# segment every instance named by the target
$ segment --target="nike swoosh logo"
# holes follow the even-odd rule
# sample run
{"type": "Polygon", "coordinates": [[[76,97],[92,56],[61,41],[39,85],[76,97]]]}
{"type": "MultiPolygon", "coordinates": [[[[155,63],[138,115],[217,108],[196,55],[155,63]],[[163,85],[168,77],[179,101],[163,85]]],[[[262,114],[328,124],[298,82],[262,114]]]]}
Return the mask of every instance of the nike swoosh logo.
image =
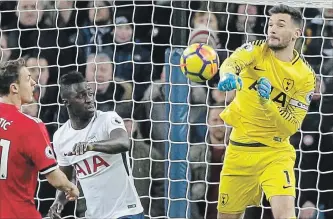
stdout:
{"type": "Polygon", "coordinates": [[[261,69],[256,66],[255,65],[254,70],[262,71],[266,71],[263,69],[261,69]]]}
{"type": "Polygon", "coordinates": [[[283,186],[284,189],[292,187],[293,186],[283,186]]]}

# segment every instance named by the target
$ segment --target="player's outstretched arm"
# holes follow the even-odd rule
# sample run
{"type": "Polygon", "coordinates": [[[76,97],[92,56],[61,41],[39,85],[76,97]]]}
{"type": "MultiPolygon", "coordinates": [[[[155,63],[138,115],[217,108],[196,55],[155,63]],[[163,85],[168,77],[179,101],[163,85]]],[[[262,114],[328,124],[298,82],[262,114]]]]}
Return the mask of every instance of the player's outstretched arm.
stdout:
{"type": "Polygon", "coordinates": [[[230,91],[235,89],[240,90],[242,87],[242,82],[240,77],[238,76],[241,71],[249,65],[253,63],[255,59],[259,54],[257,50],[260,50],[257,48],[255,48],[255,42],[251,43],[247,43],[240,47],[228,58],[222,63],[219,74],[220,74],[220,81],[218,85],[218,89],[221,91],[230,91]]]}
{"type": "Polygon", "coordinates": [[[308,107],[310,103],[312,94],[315,86],[315,80],[310,79],[304,86],[303,90],[299,91],[295,95],[290,101],[287,107],[284,109],[274,104],[270,98],[271,86],[270,82],[265,78],[259,78],[257,85],[257,89],[259,97],[263,107],[264,107],[266,116],[276,123],[276,126],[280,128],[287,136],[291,136],[300,128],[303,121],[307,113],[308,107]]]}
{"type": "Polygon", "coordinates": [[[60,190],[66,193],[67,199],[71,200],[75,200],[79,195],[79,191],[77,187],[71,182],[70,182],[65,174],[58,168],[57,169],[45,175],[46,178],[50,184],[59,190],[60,190]]]}

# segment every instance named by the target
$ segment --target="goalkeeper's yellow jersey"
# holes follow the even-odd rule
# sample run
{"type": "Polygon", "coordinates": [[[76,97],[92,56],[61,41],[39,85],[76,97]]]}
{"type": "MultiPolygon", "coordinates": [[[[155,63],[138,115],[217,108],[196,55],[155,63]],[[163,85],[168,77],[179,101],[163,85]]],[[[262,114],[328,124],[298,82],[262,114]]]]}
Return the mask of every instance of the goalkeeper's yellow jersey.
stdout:
{"type": "Polygon", "coordinates": [[[294,59],[290,62],[284,62],[277,59],[267,45],[265,41],[260,40],[245,44],[239,48],[228,58],[223,63],[220,70],[220,74],[227,73],[234,73],[240,76],[243,82],[243,86],[241,90],[236,92],[236,96],[232,103],[220,114],[221,119],[234,128],[229,139],[242,144],[260,143],[272,147],[290,147],[289,138],[299,129],[306,114],[315,88],[316,76],[313,70],[305,60],[294,50],[294,59]],[[261,77],[265,77],[271,82],[272,90],[270,100],[264,104],[260,103],[256,88],[257,80],[261,77]]]}

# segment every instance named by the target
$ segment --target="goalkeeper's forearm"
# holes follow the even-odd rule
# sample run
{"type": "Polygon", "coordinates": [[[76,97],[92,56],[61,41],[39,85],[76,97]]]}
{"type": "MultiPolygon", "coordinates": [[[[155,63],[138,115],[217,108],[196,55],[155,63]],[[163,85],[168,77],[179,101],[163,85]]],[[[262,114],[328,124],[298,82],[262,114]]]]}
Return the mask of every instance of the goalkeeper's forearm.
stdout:
{"type": "Polygon", "coordinates": [[[301,124],[306,114],[306,111],[302,109],[290,106],[286,109],[285,110],[278,107],[270,100],[269,100],[263,104],[265,111],[266,116],[276,123],[276,126],[280,128],[286,135],[290,136],[297,132],[297,131],[301,126],[301,124]]]}
{"type": "Polygon", "coordinates": [[[246,67],[250,64],[250,62],[248,63],[245,61],[236,57],[230,57],[226,59],[221,66],[219,74],[221,79],[223,75],[225,73],[233,73],[237,75],[246,67]]]}

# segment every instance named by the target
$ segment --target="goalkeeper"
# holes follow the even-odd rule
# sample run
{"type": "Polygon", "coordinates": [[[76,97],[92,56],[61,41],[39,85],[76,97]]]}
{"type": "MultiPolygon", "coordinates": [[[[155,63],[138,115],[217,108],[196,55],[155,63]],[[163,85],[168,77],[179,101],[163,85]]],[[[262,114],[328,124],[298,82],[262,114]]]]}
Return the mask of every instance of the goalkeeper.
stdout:
{"type": "Polygon", "coordinates": [[[220,81],[217,88],[221,91],[229,91],[237,89],[235,100],[220,114],[221,119],[233,127],[221,175],[220,182],[218,208],[218,219],[240,218],[248,205],[258,205],[263,191],[271,205],[275,219],[295,219],[295,179],[293,167],[295,163],[296,153],[289,141],[289,137],[299,129],[308,109],[315,86],[315,73],[305,60],[294,50],[296,40],[301,36],[302,16],[298,10],[284,5],[278,5],[269,10],[270,15],[267,41],[256,41],[245,44],[234,52],[222,65],[220,71],[220,81]]]}

